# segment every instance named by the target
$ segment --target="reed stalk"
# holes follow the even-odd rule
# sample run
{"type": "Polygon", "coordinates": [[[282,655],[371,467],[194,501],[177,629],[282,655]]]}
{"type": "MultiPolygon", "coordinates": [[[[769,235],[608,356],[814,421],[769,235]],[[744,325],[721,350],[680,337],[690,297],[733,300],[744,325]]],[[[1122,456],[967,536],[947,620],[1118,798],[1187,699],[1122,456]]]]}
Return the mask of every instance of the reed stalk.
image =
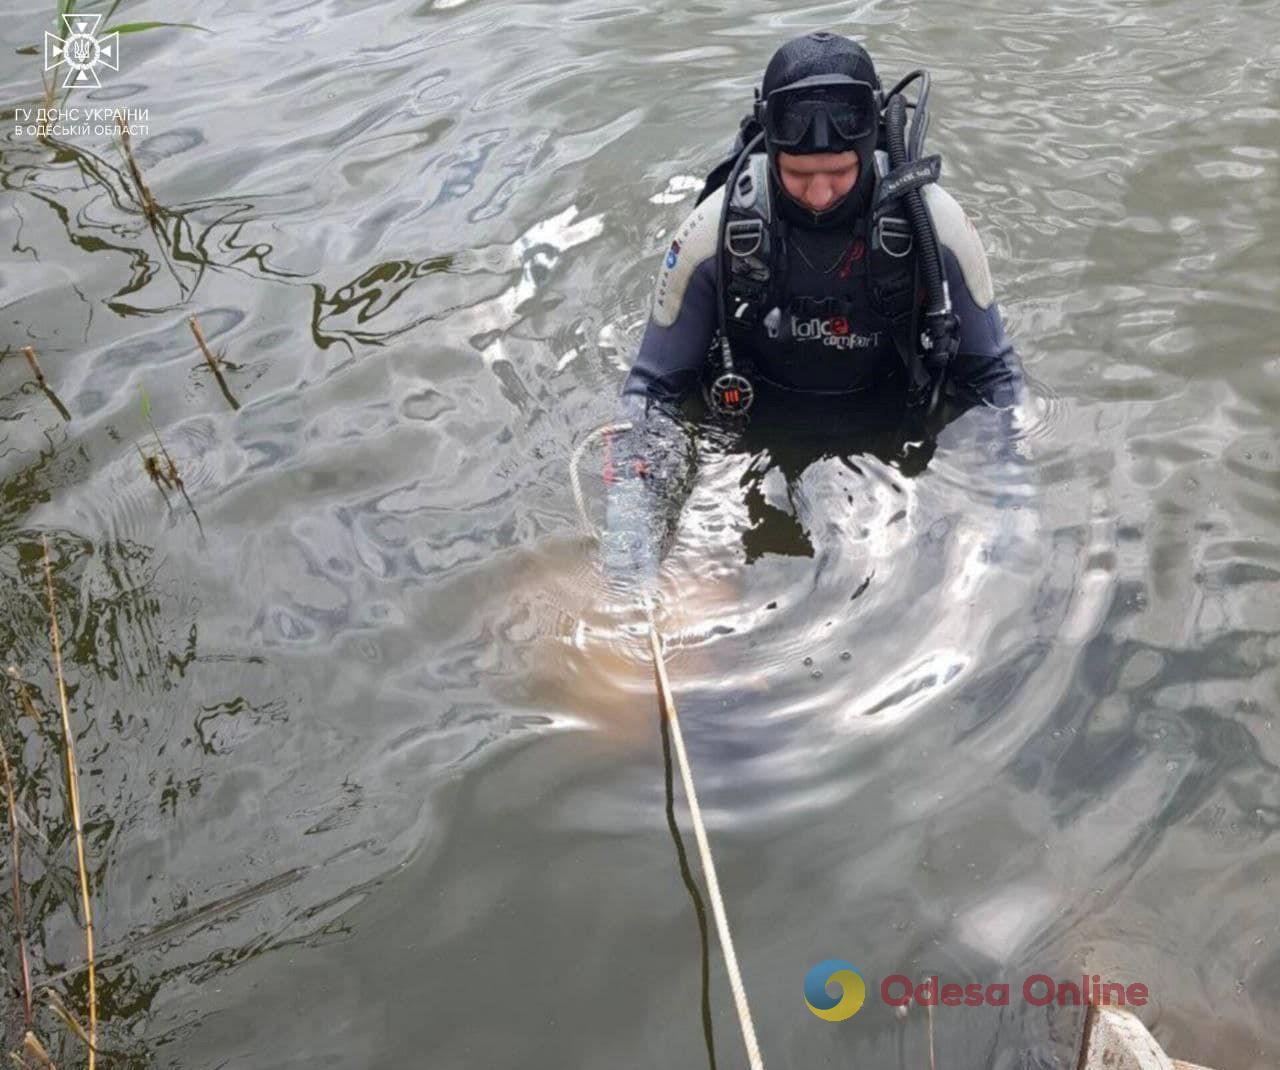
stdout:
{"type": "Polygon", "coordinates": [[[132,143],[127,124],[122,113],[116,112],[116,121],[119,127],[122,150],[135,185],[145,215],[151,223],[158,224],[159,207],[144,179],[134,153],[132,143]]]}
{"type": "Polygon", "coordinates": [[[24,346],[23,351],[24,355],[32,371],[34,377],[38,385],[43,389],[47,389],[47,382],[41,367],[39,364],[35,350],[32,346],[24,346]]]}
{"type": "Polygon", "coordinates": [[[221,360],[213,354],[206,341],[196,316],[192,315],[188,320],[190,328],[194,336],[201,353],[212,372],[225,398],[232,407],[238,411],[241,406],[230,390],[223,376],[221,369],[221,360]]]}
{"type": "Polygon", "coordinates": [[[26,345],[23,349],[23,353],[32,372],[38,386],[64,419],[69,422],[72,417],[56,394],[48,384],[33,347],[26,345]]]}
{"type": "Polygon", "coordinates": [[[33,1008],[30,971],[21,881],[21,855],[16,796],[11,769],[7,755],[7,744],[0,737],[0,764],[7,801],[11,846],[11,858],[15,924],[18,934],[18,946],[23,989],[24,1026],[29,1033],[33,1025],[33,1008]]]}
{"type": "Polygon", "coordinates": [[[97,1033],[97,1000],[93,921],[85,847],[73,734],[70,723],[68,699],[62,665],[61,640],[47,537],[42,537],[43,559],[55,671],[58,687],[68,782],[68,793],[75,837],[84,926],[88,975],[88,1002],[89,1022],[87,1034],[88,1056],[88,1070],[95,1070],[97,1033]]]}

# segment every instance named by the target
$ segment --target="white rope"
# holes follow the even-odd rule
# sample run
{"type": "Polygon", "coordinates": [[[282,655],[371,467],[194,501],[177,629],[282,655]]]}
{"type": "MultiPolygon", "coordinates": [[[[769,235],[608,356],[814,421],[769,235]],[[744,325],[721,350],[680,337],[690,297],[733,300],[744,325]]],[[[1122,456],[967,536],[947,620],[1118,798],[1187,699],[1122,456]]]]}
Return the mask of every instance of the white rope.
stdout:
{"type": "Polygon", "coordinates": [[[729,977],[730,985],[751,1070],[765,1070],[719,886],[718,879],[699,805],[693,779],[663,658],[659,633],[654,619],[652,602],[646,593],[644,601],[649,627],[649,641],[658,681],[664,715],[668,721],[686,795],[702,868],[729,977]]]}
{"type": "Polygon", "coordinates": [[[934,1008],[932,1002],[926,1004],[927,1010],[928,1033],[929,1049],[929,1064],[930,1070],[936,1070],[936,1066],[934,1040],[934,1008]]]}
{"type": "MultiPolygon", "coordinates": [[[[751,1070],[765,1070],[732,938],[716,871],[698,800],[678,718],[677,710],[667,674],[651,598],[646,591],[643,601],[649,627],[649,642],[659,688],[662,710],[669,726],[689,808],[700,860],[727,969],[732,993],[751,1070]]],[[[580,459],[588,446],[601,435],[628,430],[633,426],[630,421],[600,426],[590,432],[574,450],[570,464],[571,483],[576,504],[583,527],[596,538],[599,533],[587,515],[578,470],[580,459]]]]}

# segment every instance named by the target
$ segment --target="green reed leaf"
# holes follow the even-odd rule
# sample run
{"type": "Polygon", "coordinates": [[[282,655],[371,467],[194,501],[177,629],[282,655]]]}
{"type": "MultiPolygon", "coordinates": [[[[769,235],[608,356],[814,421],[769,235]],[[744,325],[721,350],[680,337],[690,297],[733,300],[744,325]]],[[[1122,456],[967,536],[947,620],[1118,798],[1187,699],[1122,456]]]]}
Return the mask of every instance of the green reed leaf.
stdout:
{"type": "Polygon", "coordinates": [[[135,33],[155,28],[165,27],[194,29],[202,32],[211,33],[212,31],[204,27],[195,24],[158,21],[141,22],[129,23],[107,27],[104,32],[113,32],[121,34],[135,33]]]}

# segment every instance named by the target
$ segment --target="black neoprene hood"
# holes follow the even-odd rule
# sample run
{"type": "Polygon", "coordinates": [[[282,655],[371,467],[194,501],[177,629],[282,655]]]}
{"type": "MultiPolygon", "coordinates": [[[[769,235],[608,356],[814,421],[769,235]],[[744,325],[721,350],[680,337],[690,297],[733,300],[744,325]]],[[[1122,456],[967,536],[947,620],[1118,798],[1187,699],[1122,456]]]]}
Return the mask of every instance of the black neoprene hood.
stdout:
{"type": "MultiPolygon", "coordinates": [[[[812,33],[789,40],[775,52],[765,71],[760,94],[765,98],[774,91],[815,76],[841,75],[869,83],[880,91],[880,82],[870,55],[862,46],[846,37],[825,31],[812,33]]],[[[874,153],[878,135],[874,131],[850,145],[859,158],[860,175],[854,188],[832,208],[820,213],[810,211],[786,194],[777,167],[777,147],[766,143],[773,180],[781,196],[780,209],[795,222],[812,227],[823,227],[846,223],[862,212],[869,203],[874,181],[874,153]]],[[[791,149],[787,152],[800,154],[803,150],[791,149]]]]}
{"type": "Polygon", "coordinates": [[[813,33],[788,41],[776,51],[765,70],[761,91],[765,96],[777,89],[791,85],[805,78],[822,75],[842,75],[870,83],[879,89],[880,85],[871,57],[861,45],[845,37],[824,31],[813,33]]]}

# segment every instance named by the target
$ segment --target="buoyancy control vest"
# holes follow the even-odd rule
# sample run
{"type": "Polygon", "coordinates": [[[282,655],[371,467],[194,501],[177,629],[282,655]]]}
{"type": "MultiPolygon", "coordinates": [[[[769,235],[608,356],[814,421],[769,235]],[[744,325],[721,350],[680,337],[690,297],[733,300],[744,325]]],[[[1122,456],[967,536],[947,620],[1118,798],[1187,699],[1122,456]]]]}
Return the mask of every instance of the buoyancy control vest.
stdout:
{"type": "Polygon", "coordinates": [[[908,395],[915,405],[933,410],[958,336],[958,322],[952,313],[936,234],[920,196],[922,186],[939,178],[940,157],[921,157],[928,116],[929,75],[915,70],[886,94],[880,146],[875,152],[876,188],[871,208],[835,239],[849,242],[847,260],[824,270],[795,248],[796,235],[772,203],[773,193],[762,132],[752,116],[743,120],[732,154],[709,173],[698,203],[726,185],[717,255],[721,328],[711,352],[721,365],[708,394],[713,407],[726,414],[744,414],[753,402],[752,374],[784,387],[826,393],[857,391],[885,372],[893,354],[906,369],[908,395]],[[921,83],[915,104],[907,105],[903,89],[918,78],[921,83]],[[819,360],[815,341],[835,359],[819,360]],[[914,113],[908,130],[906,116],[908,106],[914,113]]]}
{"type": "Polygon", "coordinates": [[[918,304],[918,259],[910,223],[905,217],[883,214],[873,223],[869,211],[839,231],[807,231],[791,224],[775,210],[766,154],[752,153],[728,190],[723,244],[717,266],[722,274],[725,336],[741,375],[784,388],[816,393],[848,393],[876,385],[892,376],[912,344],[918,304]]]}

